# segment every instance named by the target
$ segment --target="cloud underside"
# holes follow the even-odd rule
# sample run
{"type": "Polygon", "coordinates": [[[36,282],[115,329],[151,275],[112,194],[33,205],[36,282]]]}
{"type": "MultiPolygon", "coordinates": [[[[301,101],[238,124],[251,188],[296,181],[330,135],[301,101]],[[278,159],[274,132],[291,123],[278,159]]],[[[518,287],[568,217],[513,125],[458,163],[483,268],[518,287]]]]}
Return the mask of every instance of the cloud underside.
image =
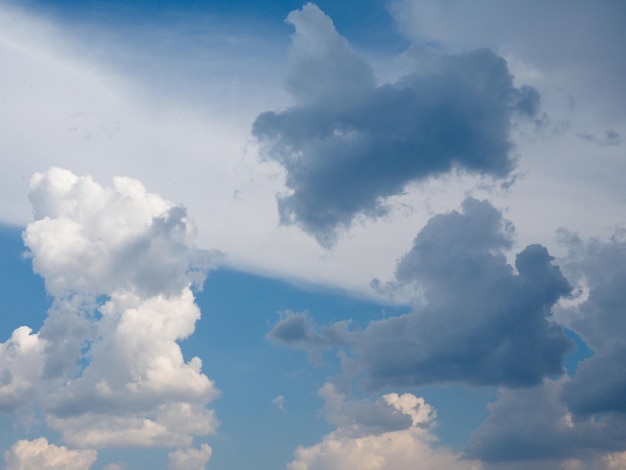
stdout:
{"type": "Polygon", "coordinates": [[[202,362],[197,356],[185,362],[178,341],[191,335],[200,316],[192,288],[202,284],[207,270],[215,261],[217,254],[194,248],[195,230],[184,209],[146,191],[139,181],[116,177],[112,187],[104,187],[87,177],[79,177],[66,170],[54,168],[31,178],[31,197],[35,219],[24,231],[23,238],[36,273],[42,277],[53,302],[41,330],[35,333],[25,325],[14,331],[10,339],[0,345],[0,410],[7,412],[21,411],[36,407],[43,411],[48,427],[59,432],[66,443],[83,448],[150,446],[185,447],[191,445],[193,436],[214,433],[218,423],[213,411],[206,406],[219,393],[210,379],[201,372],[202,362]]]}
{"type": "Polygon", "coordinates": [[[539,245],[530,245],[516,256],[515,270],[508,264],[503,250],[509,247],[512,227],[503,220],[501,214],[486,201],[466,199],[462,212],[455,211],[433,217],[416,237],[412,248],[398,263],[395,281],[387,286],[377,285],[386,289],[412,289],[421,293],[422,300],[411,313],[370,322],[364,330],[352,329],[344,322],[320,328],[316,327],[306,314],[288,313],[269,333],[270,339],[289,346],[316,349],[331,347],[344,347],[349,353],[350,359],[346,364],[364,374],[366,386],[375,389],[390,386],[412,386],[446,382],[456,382],[483,385],[529,386],[540,383],[544,376],[562,374],[562,359],[571,346],[559,325],[553,321],[551,311],[558,299],[569,294],[571,287],[545,248],[539,245]]]}
{"type": "Polygon", "coordinates": [[[281,164],[286,171],[286,184],[292,193],[278,198],[282,223],[295,223],[314,236],[324,247],[333,245],[339,229],[347,227],[358,213],[372,218],[385,214],[385,198],[401,193],[407,184],[458,169],[476,174],[504,177],[515,167],[509,131],[514,115],[533,115],[538,108],[539,96],[535,89],[527,87],[515,88],[505,60],[488,50],[477,50],[458,55],[445,55],[432,52],[427,64],[416,61],[415,72],[389,84],[377,85],[371,67],[352,50],[346,39],[337,33],[331,19],[311,3],[288,15],[287,21],[295,27],[289,61],[287,88],[293,99],[293,106],[279,112],[266,112],[258,116],[253,125],[253,133],[261,144],[266,157],[281,164]]]}

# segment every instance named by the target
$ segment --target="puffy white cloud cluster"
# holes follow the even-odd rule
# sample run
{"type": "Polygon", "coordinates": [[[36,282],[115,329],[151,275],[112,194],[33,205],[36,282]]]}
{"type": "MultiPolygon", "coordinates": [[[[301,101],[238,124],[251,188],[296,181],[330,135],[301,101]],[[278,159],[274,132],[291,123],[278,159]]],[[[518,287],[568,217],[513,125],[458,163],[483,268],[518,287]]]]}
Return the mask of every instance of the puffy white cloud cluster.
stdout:
{"type": "Polygon", "coordinates": [[[88,176],[79,177],[67,170],[53,168],[44,173],[34,175],[31,181],[31,199],[36,220],[24,230],[23,238],[35,271],[43,277],[53,304],[41,330],[35,334],[27,327],[19,327],[7,342],[0,344],[0,405],[4,411],[34,405],[43,409],[48,426],[60,432],[65,442],[79,447],[190,446],[194,435],[204,435],[214,432],[218,424],[213,411],[206,406],[219,393],[210,379],[202,373],[202,361],[197,356],[185,361],[178,342],[192,334],[200,314],[192,288],[201,286],[207,270],[218,255],[194,247],[195,230],[184,209],[146,191],[141,182],[128,178],[115,177],[112,187],[103,187],[88,176]]]}
{"type": "Polygon", "coordinates": [[[342,470],[355,468],[371,470],[413,470],[441,468],[452,470],[478,470],[482,468],[479,462],[460,460],[458,455],[444,448],[437,447],[436,438],[431,430],[435,422],[435,412],[423,399],[408,393],[401,395],[394,393],[384,395],[374,402],[362,400],[347,401],[344,395],[338,392],[334,386],[328,383],[319,392],[326,402],[325,408],[327,419],[337,425],[337,429],[324,437],[321,442],[310,447],[299,447],[295,453],[296,459],[287,466],[291,470],[342,470]]]}
{"type": "Polygon", "coordinates": [[[93,450],[71,450],[64,446],[57,446],[53,444],[49,444],[46,438],[41,437],[31,441],[27,440],[19,440],[8,450],[4,452],[4,465],[5,470],[88,470],[97,458],[97,453],[93,450]]]}
{"type": "Polygon", "coordinates": [[[190,448],[182,449],[176,449],[168,454],[169,460],[169,470],[197,470],[204,469],[212,454],[212,448],[206,444],[202,444],[199,449],[190,448]]]}

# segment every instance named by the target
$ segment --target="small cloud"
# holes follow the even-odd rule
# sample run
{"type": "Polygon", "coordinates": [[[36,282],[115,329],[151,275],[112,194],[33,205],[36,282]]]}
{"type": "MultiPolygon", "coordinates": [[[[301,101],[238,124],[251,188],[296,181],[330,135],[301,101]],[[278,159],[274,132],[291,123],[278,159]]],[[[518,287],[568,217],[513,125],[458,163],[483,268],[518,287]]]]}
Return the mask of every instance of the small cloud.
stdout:
{"type": "Polygon", "coordinates": [[[278,409],[284,412],[286,411],[285,406],[285,399],[283,395],[279,395],[273,399],[272,402],[278,409]]]}
{"type": "Polygon", "coordinates": [[[613,130],[610,130],[605,132],[603,136],[599,136],[589,133],[576,133],[577,137],[583,140],[595,143],[601,147],[614,146],[619,146],[621,143],[621,137],[619,133],[613,130]]]}
{"type": "Polygon", "coordinates": [[[126,463],[120,462],[117,462],[109,464],[102,469],[104,470],[127,470],[128,467],[126,463]]]}

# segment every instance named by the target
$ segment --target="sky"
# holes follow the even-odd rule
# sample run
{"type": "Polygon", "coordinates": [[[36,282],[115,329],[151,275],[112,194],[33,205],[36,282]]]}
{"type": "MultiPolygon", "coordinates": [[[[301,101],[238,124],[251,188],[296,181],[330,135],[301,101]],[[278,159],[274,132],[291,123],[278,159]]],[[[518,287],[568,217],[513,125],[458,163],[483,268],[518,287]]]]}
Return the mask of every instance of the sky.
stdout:
{"type": "Polygon", "coordinates": [[[382,470],[622,470],[626,468],[626,194],[624,21],[624,2],[455,0],[235,1],[4,0],[0,5],[0,456],[5,469],[382,470]]]}

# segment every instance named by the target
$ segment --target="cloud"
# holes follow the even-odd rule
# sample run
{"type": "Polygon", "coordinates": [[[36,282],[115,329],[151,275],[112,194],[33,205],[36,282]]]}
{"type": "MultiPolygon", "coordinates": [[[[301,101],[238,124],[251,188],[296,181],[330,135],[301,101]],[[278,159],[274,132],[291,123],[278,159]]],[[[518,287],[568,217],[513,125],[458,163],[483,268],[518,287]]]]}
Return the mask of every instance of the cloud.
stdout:
{"type": "Polygon", "coordinates": [[[561,234],[564,242],[570,251],[564,262],[565,269],[578,284],[583,283],[587,291],[586,297],[578,305],[570,306],[566,315],[572,328],[578,333],[595,353],[592,357],[583,361],[579,364],[574,377],[565,387],[564,399],[573,411],[586,414],[608,412],[626,413],[626,372],[623,366],[626,349],[626,339],[623,334],[626,329],[626,296],[624,289],[626,282],[626,240],[618,232],[609,242],[596,239],[584,241],[574,234],[563,230],[561,234]]]}
{"type": "Polygon", "coordinates": [[[390,289],[413,289],[421,300],[411,313],[370,322],[364,330],[350,329],[345,322],[320,329],[304,314],[288,314],[270,332],[269,337],[288,346],[311,348],[345,346],[350,352],[348,366],[365,373],[367,386],[374,389],[390,386],[414,386],[445,382],[462,382],[478,385],[530,386],[541,382],[544,376],[562,374],[562,359],[571,346],[560,326],[553,321],[551,310],[558,299],[570,293],[571,287],[542,245],[530,245],[516,255],[515,270],[507,262],[504,250],[510,247],[513,228],[489,202],[469,198],[463,203],[462,210],[434,216],[417,235],[411,249],[397,264],[396,280],[383,288],[390,289]]]}
{"type": "Polygon", "coordinates": [[[286,311],[281,314],[281,319],[272,329],[267,335],[268,339],[285,346],[306,348],[317,347],[330,347],[342,344],[348,341],[348,333],[349,321],[335,323],[329,327],[321,327],[320,332],[307,312],[298,313],[289,311],[286,311]]]}
{"type": "Polygon", "coordinates": [[[97,452],[93,450],[71,450],[64,446],[57,446],[53,444],[49,444],[46,438],[41,437],[31,441],[27,440],[19,440],[8,450],[4,452],[4,456],[5,470],[88,470],[97,458],[97,452]]]}
{"type": "Polygon", "coordinates": [[[621,138],[619,133],[615,131],[611,130],[605,132],[603,137],[599,137],[595,135],[588,133],[577,133],[576,135],[583,140],[595,143],[601,146],[617,146],[621,144],[621,138]]]}
{"type": "Polygon", "coordinates": [[[23,326],[14,331],[7,342],[0,343],[0,410],[4,412],[11,412],[21,407],[30,405],[37,396],[39,391],[37,385],[42,374],[43,356],[46,346],[46,342],[41,340],[38,334],[33,334],[30,328],[23,326]]]}
{"type": "Polygon", "coordinates": [[[490,416],[472,436],[465,450],[467,457],[477,458],[489,463],[487,469],[576,468],[608,469],[614,453],[619,460],[619,453],[625,450],[626,422],[623,416],[613,414],[593,417],[576,415],[570,411],[562,399],[563,390],[570,380],[565,377],[558,380],[547,379],[540,385],[527,389],[499,390],[497,402],[489,404],[490,416]]]}
{"type": "Polygon", "coordinates": [[[205,469],[207,464],[212,454],[212,448],[206,444],[202,444],[199,449],[190,448],[182,449],[177,449],[169,453],[168,456],[169,461],[168,468],[170,470],[198,470],[205,469]]]}
{"type": "Polygon", "coordinates": [[[337,391],[332,384],[326,383],[319,393],[326,402],[325,413],[328,420],[337,426],[334,431],[324,436],[321,442],[310,447],[299,447],[295,453],[295,460],[288,465],[289,470],[345,470],[353,468],[366,468],[372,470],[396,470],[444,468],[452,470],[477,470],[481,468],[480,463],[459,460],[459,456],[436,445],[436,437],[431,433],[435,422],[435,412],[423,399],[410,394],[399,395],[394,393],[384,395],[374,402],[364,400],[351,401],[337,391]]]}
{"type": "Polygon", "coordinates": [[[178,342],[193,333],[201,312],[195,303],[193,288],[201,286],[207,270],[219,258],[216,253],[196,249],[194,245],[195,229],[185,210],[147,191],[140,182],[127,178],[115,178],[112,187],[103,187],[88,176],[79,177],[66,170],[54,168],[34,175],[31,181],[31,196],[35,219],[24,231],[23,238],[35,271],[44,278],[46,289],[52,296],[53,304],[41,330],[34,335],[26,326],[16,330],[9,341],[0,345],[0,378],[0,403],[7,409],[34,404],[42,409],[49,427],[60,432],[65,441],[79,447],[189,446],[193,436],[213,433],[218,424],[213,411],[206,406],[219,393],[210,379],[201,372],[202,362],[197,356],[185,361],[178,342]]]}
{"type": "Polygon", "coordinates": [[[509,130],[513,115],[535,115],[539,101],[539,94],[530,87],[515,88],[505,60],[485,48],[458,55],[439,55],[426,68],[417,64],[414,72],[390,84],[376,85],[371,67],[353,51],[346,40],[336,32],[331,19],[311,2],[290,14],[286,20],[296,28],[289,58],[287,89],[293,98],[293,105],[280,112],[269,111],[259,115],[253,125],[253,133],[263,147],[266,158],[278,162],[286,170],[286,183],[292,194],[279,196],[278,203],[282,222],[297,224],[327,247],[334,243],[339,229],[348,227],[358,214],[376,218],[386,212],[385,198],[402,193],[407,184],[458,169],[477,174],[505,178],[515,166],[509,130]]]}
{"type": "Polygon", "coordinates": [[[616,60],[620,53],[624,37],[621,19],[624,14],[624,5],[618,1],[591,3],[579,0],[569,1],[562,0],[548,3],[535,0],[522,3],[502,2],[486,0],[471,5],[466,2],[454,0],[443,3],[430,0],[392,0],[390,10],[398,23],[398,29],[410,39],[428,41],[456,51],[478,46],[487,46],[497,48],[533,73],[538,84],[558,86],[561,93],[576,101],[578,106],[586,111],[623,119],[626,102],[621,91],[622,78],[626,72],[623,61],[616,60]]]}
{"type": "Polygon", "coordinates": [[[560,319],[576,331],[594,352],[593,356],[579,363],[573,376],[557,380],[545,379],[543,383],[532,388],[516,390],[499,390],[497,401],[489,406],[490,416],[473,435],[466,448],[467,455],[490,463],[486,468],[523,470],[540,468],[593,469],[602,470],[622,467],[626,448],[626,401],[626,377],[623,371],[623,359],[626,353],[626,343],[623,336],[626,306],[623,290],[626,280],[626,244],[618,231],[609,241],[594,239],[585,241],[563,228],[560,232],[561,241],[570,251],[560,262],[564,271],[573,284],[578,286],[579,295],[561,306],[560,319]]]}
{"type": "Polygon", "coordinates": [[[284,412],[286,411],[285,406],[285,398],[283,395],[279,395],[272,399],[272,404],[274,405],[280,410],[284,412]]]}

